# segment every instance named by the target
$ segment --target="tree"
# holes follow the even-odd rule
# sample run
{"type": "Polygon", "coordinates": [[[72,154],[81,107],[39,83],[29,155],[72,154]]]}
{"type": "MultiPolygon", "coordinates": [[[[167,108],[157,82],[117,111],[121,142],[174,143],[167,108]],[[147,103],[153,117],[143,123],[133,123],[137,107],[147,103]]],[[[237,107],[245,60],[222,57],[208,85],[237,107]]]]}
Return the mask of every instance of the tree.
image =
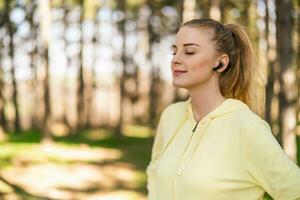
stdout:
{"type": "Polygon", "coordinates": [[[16,67],[14,63],[14,54],[15,50],[14,45],[14,36],[16,29],[16,28],[10,18],[10,16],[9,16],[12,9],[11,4],[15,2],[13,2],[9,0],[6,0],[5,2],[6,18],[6,23],[9,36],[10,40],[9,47],[9,54],[11,61],[11,75],[12,81],[13,99],[13,103],[15,112],[15,116],[14,127],[15,131],[17,132],[21,129],[20,124],[19,108],[18,103],[18,87],[15,74],[15,67],[16,67]]]}
{"type": "Polygon", "coordinates": [[[264,37],[267,43],[266,51],[266,55],[265,58],[267,58],[267,76],[266,93],[265,114],[265,119],[271,126],[272,127],[273,122],[271,114],[272,102],[274,98],[274,85],[276,76],[275,73],[275,56],[272,56],[272,52],[275,52],[274,45],[273,46],[270,42],[270,38],[271,38],[269,27],[271,23],[270,20],[271,20],[269,14],[269,0],[264,0],[265,6],[265,14],[264,18],[265,26],[265,33],[264,37]]]}
{"type": "Polygon", "coordinates": [[[276,24],[277,54],[277,61],[280,66],[279,81],[280,85],[279,98],[279,132],[281,136],[279,140],[287,154],[293,159],[295,160],[296,151],[295,144],[295,138],[296,116],[295,116],[297,96],[294,79],[295,73],[292,64],[293,57],[292,34],[293,23],[292,18],[292,12],[293,6],[291,0],[280,1],[282,0],[276,0],[276,24]]]}
{"type": "Polygon", "coordinates": [[[124,104],[125,88],[126,70],[127,60],[125,51],[126,45],[126,32],[125,28],[126,18],[126,0],[118,0],[117,3],[117,8],[122,14],[123,15],[117,25],[118,27],[118,29],[122,37],[121,60],[123,66],[122,67],[121,73],[119,81],[120,89],[120,98],[119,102],[120,108],[119,120],[118,124],[116,128],[116,134],[119,138],[120,137],[122,136],[123,124],[124,118],[123,120],[124,114],[124,104]]]}
{"type": "Polygon", "coordinates": [[[44,110],[43,131],[43,136],[45,141],[47,141],[51,140],[51,136],[50,129],[49,130],[51,119],[50,98],[50,91],[49,70],[49,62],[50,64],[49,55],[49,46],[51,39],[50,40],[51,28],[51,15],[49,1],[47,0],[39,0],[39,4],[40,16],[42,16],[41,20],[40,21],[41,25],[40,25],[42,44],[42,57],[44,62],[43,63],[45,67],[45,72],[43,84],[44,88],[44,110]]]}
{"type": "MultiPolygon", "coordinates": [[[[3,131],[7,129],[6,122],[7,124],[5,113],[4,107],[5,103],[4,94],[3,95],[4,88],[4,84],[3,77],[4,73],[2,63],[2,51],[1,51],[3,47],[3,42],[4,41],[0,40],[0,125],[3,131]]],[[[0,135],[1,137],[1,132],[0,135]]],[[[1,36],[0,38],[2,38],[1,36]]]]}
{"type": "Polygon", "coordinates": [[[150,127],[154,128],[157,125],[158,109],[157,109],[159,104],[161,87],[160,72],[158,67],[154,65],[153,60],[152,48],[154,44],[154,43],[159,42],[159,37],[158,33],[154,31],[153,23],[151,23],[155,16],[157,10],[155,7],[155,2],[152,0],[146,0],[147,4],[149,8],[150,13],[149,18],[150,19],[147,24],[148,42],[148,50],[146,54],[146,57],[149,61],[151,65],[150,77],[150,81],[149,102],[149,121],[150,127]]]}
{"type": "Polygon", "coordinates": [[[80,58],[78,78],[77,82],[78,86],[77,91],[77,123],[79,128],[83,128],[85,126],[86,122],[86,118],[87,118],[85,110],[85,94],[84,87],[85,89],[84,80],[84,70],[83,61],[83,54],[84,38],[83,40],[84,34],[83,35],[84,30],[83,25],[85,13],[85,7],[84,0],[80,0],[79,3],[81,7],[81,12],[80,19],[79,23],[81,28],[80,49],[80,53],[79,54],[80,58]]]}
{"type": "MultiPolygon", "coordinates": [[[[38,25],[35,21],[35,15],[37,11],[37,1],[35,0],[31,0],[29,4],[28,2],[27,9],[27,19],[30,25],[30,35],[28,39],[32,45],[32,48],[29,53],[30,57],[30,64],[31,70],[33,74],[32,87],[33,93],[35,94],[35,98],[34,100],[36,104],[38,100],[38,93],[36,92],[38,81],[36,66],[38,55],[38,44],[37,40],[38,34],[38,25]]],[[[38,112],[38,108],[32,111],[33,115],[31,121],[33,128],[37,128],[38,126],[38,121],[36,118],[36,113],[38,112]]]]}
{"type": "Polygon", "coordinates": [[[297,46],[297,54],[296,59],[297,71],[296,75],[297,85],[297,89],[298,93],[297,95],[298,97],[296,114],[297,118],[297,123],[296,127],[297,133],[296,131],[297,137],[297,142],[298,146],[297,150],[298,158],[298,165],[300,165],[300,132],[299,134],[300,128],[300,97],[299,99],[300,93],[300,1],[297,1],[296,6],[297,11],[298,15],[296,17],[296,24],[297,30],[296,28],[297,38],[296,42],[297,46]]]}

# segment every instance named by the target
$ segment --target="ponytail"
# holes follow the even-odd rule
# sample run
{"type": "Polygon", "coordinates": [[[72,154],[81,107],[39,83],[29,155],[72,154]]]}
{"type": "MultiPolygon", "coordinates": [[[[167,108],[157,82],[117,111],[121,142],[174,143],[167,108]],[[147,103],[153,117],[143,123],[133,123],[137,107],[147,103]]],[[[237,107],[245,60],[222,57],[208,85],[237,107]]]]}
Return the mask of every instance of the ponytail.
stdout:
{"type": "Polygon", "coordinates": [[[246,32],[242,28],[242,27],[236,24],[231,23],[224,25],[225,29],[231,33],[234,43],[234,51],[228,52],[229,60],[230,60],[229,64],[228,69],[225,73],[221,73],[219,81],[220,89],[224,96],[231,96],[242,101],[248,105],[250,109],[261,116],[263,115],[264,108],[265,102],[265,89],[263,79],[259,71],[256,58],[254,52],[251,42],[246,32]]]}

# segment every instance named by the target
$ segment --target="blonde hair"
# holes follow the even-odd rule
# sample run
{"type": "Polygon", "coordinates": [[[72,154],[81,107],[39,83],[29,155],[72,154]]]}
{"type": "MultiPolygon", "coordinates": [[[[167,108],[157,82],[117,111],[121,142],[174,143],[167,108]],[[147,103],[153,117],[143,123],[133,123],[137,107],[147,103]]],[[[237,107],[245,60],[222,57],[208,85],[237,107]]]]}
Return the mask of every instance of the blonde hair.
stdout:
{"type": "Polygon", "coordinates": [[[182,26],[202,27],[213,28],[215,36],[211,39],[216,42],[216,51],[227,54],[229,58],[229,63],[225,71],[220,74],[219,83],[220,91],[225,98],[234,98],[242,101],[254,112],[263,117],[263,115],[265,100],[265,89],[262,77],[259,73],[255,55],[249,38],[247,34],[240,25],[233,23],[226,24],[224,25],[212,19],[194,19],[184,23],[182,26]]]}

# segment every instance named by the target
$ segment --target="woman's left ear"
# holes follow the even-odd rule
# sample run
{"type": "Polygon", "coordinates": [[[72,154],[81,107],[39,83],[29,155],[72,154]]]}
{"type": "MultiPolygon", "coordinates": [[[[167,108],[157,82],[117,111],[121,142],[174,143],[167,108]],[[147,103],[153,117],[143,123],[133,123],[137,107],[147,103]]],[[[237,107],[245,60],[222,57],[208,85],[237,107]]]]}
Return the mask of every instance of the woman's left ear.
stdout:
{"type": "Polygon", "coordinates": [[[219,57],[220,63],[222,63],[222,68],[219,70],[217,71],[221,72],[225,71],[229,63],[229,58],[227,54],[223,54],[220,58],[219,57]]]}

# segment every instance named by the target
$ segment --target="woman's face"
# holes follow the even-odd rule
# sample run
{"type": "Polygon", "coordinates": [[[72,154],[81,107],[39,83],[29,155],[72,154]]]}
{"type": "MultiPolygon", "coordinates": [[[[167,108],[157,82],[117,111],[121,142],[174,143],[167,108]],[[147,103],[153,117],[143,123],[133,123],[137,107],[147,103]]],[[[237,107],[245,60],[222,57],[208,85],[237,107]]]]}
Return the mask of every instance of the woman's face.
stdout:
{"type": "Polygon", "coordinates": [[[216,76],[212,69],[218,64],[217,59],[217,53],[215,49],[215,44],[211,39],[213,36],[213,30],[208,28],[202,27],[198,28],[185,26],[187,27],[181,27],[176,36],[176,40],[173,46],[173,57],[171,63],[172,72],[173,78],[173,85],[180,88],[191,89],[198,86],[203,85],[208,82],[211,78],[216,76]]]}

